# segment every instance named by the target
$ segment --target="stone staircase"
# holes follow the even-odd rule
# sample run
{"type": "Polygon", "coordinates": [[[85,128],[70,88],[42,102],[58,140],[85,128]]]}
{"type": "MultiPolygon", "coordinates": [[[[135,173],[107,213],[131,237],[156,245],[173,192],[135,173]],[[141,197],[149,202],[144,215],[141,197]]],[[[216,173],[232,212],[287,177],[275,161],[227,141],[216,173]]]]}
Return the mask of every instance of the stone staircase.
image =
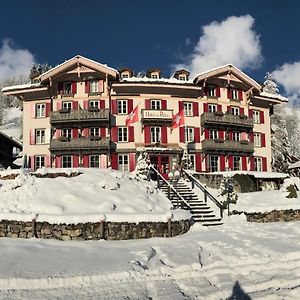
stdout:
{"type": "MultiPolygon", "coordinates": [[[[214,211],[204,198],[203,194],[203,199],[199,199],[198,195],[189,187],[190,183],[182,179],[180,179],[177,183],[173,184],[169,181],[168,182],[177,192],[189,205],[193,220],[200,223],[204,226],[214,226],[223,224],[221,217],[216,216],[214,211]]],[[[159,188],[163,191],[173,204],[174,208],[181,208],[180,202],[181,203],[180,199],[175,193],[170,193],[170,187],[166,184],[162,184],[159,188]]]]}

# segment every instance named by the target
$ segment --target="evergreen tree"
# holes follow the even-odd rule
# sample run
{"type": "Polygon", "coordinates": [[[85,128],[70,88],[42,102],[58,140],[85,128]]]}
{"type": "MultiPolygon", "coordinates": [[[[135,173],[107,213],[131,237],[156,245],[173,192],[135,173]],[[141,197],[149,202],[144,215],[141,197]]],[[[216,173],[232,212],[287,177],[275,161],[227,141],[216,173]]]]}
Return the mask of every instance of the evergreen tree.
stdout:
{"type": "Polygon", "coordinates": [[[137,160],[136,167],[134,171],[134,175],[135,179],[140,180],[150,180],[149,167],[150,161],[148,153],[144,150],[142,150],[141,152],[140,150],[137,160]]]}

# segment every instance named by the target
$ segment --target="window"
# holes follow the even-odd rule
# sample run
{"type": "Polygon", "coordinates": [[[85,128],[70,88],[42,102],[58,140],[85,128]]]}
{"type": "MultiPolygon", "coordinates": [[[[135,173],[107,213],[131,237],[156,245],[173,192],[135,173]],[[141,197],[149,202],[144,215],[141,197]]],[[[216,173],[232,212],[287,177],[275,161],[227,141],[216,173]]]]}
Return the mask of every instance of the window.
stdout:
{"type": "Polygon", "coordinates": [[[66,94],[71,94],[72,90],[72,83],[70,82],[63,82],[63,93],[66,94]]]}
{"type": "Polygon", "coordinates": [[[234,115],[239,115],[239,107],[231,107],[231,114],[234,115]]]}
{"type": "Polygon", "coordinates": [[[89,163],[91,168],[99,168],[100,164],[100,160],[99,155],[90,155],[89,163]]]}
{"type": "Polygon", "coordinates": [[[41,168],[45,167],[45,156],[35,156],[35,170],[41,168]]]}
{"type": "Polygon", "coordinates": [[[96,93],[100,90],[98,88],[99,86],[99,82],[95,80],[91,80],[93,81],[90,81],[90,93],[96,93]]]}
{"type": "Polygon", "coordinates": [[[262,159],[259,157],[255,157],[254,160],[254,171],[256,171],[261,172],[262,170],[262,159]]]}
{"type": "Polygon", "coordinates": [[[253,119],[254,123],[260,123],[260,111],[256,110],[253,110],[253,119]]]}
{"type": "Polygon", "coordinates": [[[208,104],[208,111],[211,112],[217,112],[217,105],[213,104],[208,104]]]}
{"type": "Polygon", "coordinates": [[[36,129],[35,132],[35,143],[38,144],[44,144],[45,142],[45,129],[36,129]]]}
{"type": "Polygon", "coordinates": [[[36,104],[36,118],[45,117],[46,115],[46,104],[36,104]]]}
{"type": "Polygon", "coordinates": [[[232,140],[235,141],[240,141],[240,132],[232,132],[232,140]]]}
{"type": "Polygon", "coordinates": [[[119,154],[118,157],[118,170],[123,171],[128,171],[129,169],[129,164],[128,155],[126,154],[119,154]]]}
{"type": "Polygon", "coordinates": [[[159,79],[158,74],[154,74],[156,73],[152,74],[151,73],[151,78],[154,79],[158,79],[158,77],[159,79]]]}
{"type": "Polygon", "coordinates": [[[186,81],[186,75],[179,75],[178,79],[181,81],[186,81]]]}
{"type": "Polygon", "coordinates": [[[161,128],[159,127],[151,127],[150,129],[151,143],[156,143],[160,142],[161,138],[161,128]]]}
{"type": "Polygon", "coordinates": [[[240,170],[240,157],[238,156],[233,156],[233,170],[235,171],[240,170]]]}
{"type": "Polygon", "coordinates": [[[218,130],[210,130],[209,133],[209,138],[212,139],[218,139],[218,130]]]}
{"type": "Polygon", "coordinates": [[[127,100],[118,100],[117,102],[118,114],[127,114],[127,100]]]}
{"type": "Polygon", "coordinates": [[[100,129],[98,128],[90,128],[90,136],[93,137],[99,137],[100,135],[100,129]]]}
{"type": "Polygon", "coordinates": [[[193,154],[189,154],[188,157],[188,169],[191,170],[195,170],[195,155],[193,154]]]}
{"type": "Polygon", "coordinates": [[[64,109],[71,110],[72,108],[72,102],[70,101],[63,101],[62,104],[62,109],[64,109]]]}
{"type": "Polygon", "coordinates": [[[209,171],[212,172],[217,172],[218,170],[218,156],[214,155],[210,155],[209,158],[209,171]]]}
{"type": "Polygon", "coordinates": [[[122,79],[129,78],[129,74],[127,73],[122,73],[121,77],[122,79]]]}
{"type": "Polygon", "coordinates": [[[238,90],[236,89],[232,89],[231,92],[231,96],[232,98],[231,99],[235,100],[239,99],[238,90]]]}
{"type": "Polygon", "coordinates": [[[160,110],[161,108],[161,100],[151,100],[151,109],[160,110]]]}
{"type": "Polygon", "coordinates": [[[118,127],[118,142],[128,142],[128,128],[126,127],[118,127]]]}
{"type": "Polygon", "coordinates": [[[253,138],[254,146],[257,147],[261,147],[261,134],[259,133],[254,133],[253,138]]]}
{"type": "Polygon", "coordinates": [[[184,110],[185,116],[193,116],[193,106],[191,102],[184,102],[184,110]]]}
{"type": "Polygon", "coordinates": [[[92,101],[89,101],[89,107],[92,108],[99,108],[99,101],[94,100],[90,100],[92,101]]]}
{"type": "Polygon", "coordinates": [[[185,127],[185,141],[186,143],[190,142],[194,142],[194,128],[190,127],[185,127]]]}
{"type": "Polygon", "coordinates": [[[216,89],[214,85],[208,85],[207,88],[207,96],[214,97],[216,97],[216,89]]]}
{"type": "Polygon", "coordinates": [[[72,168],[72,156],[70,155],[65,155],[61,157],[62,163],[62,168],[72,168]]]}
{"type": "Polygon", "coordinates": [[[66,138],[72,138],[72,129],[68,128],[69,129],[63,128],[61,131],[61,137],[66,138]]]}

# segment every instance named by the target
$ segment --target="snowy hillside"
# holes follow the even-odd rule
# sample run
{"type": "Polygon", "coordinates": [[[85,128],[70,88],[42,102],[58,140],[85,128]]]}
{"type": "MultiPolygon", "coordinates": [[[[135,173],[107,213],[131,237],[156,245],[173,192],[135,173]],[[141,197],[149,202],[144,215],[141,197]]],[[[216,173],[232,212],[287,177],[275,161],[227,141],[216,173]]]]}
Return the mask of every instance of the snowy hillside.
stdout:
{"type": "Polygon", "coordinates": [[[18,141],[22,141],[22,112],[20,108],[14,107],[10,107],[5,109],[4,108],[3,115],[2,125],[0,125],[0,131],[11,137],[12,137],[18,141]]]}
{"type": "MultiPolygon", "coordinates": [[[[91,169],[73,169],[73,171],[78,171],[83,173],[79,176],[71,178],[62,177],[52,178],[38,178],[22,173],[13,180],[0,180],[0,219],[20,220],[29,221],[31,220],[32,215],[38,214],[38,221],[47,221],[51,223],[64,223],[99,222],[100,217],[105,214],[107,221],[113,221],[118,222],[127,221],[131,222],[150,221],[166,221],[166,215],[169,211],[172,205],[163,193],[156,189],[155,185],[151,182],[134,180],[130,174],[113,170],[91,169]]],[[[187,211],[177,210],[173,212],[175,219],[186,219],[190,217],[187,211]]],[[[44,169],[39,171],[43,173],[50,172],[71,172],[71,170],[61,169],[44,169]]],[[[8,171],[0,171],[0,176],[19,171],[8,171]]]]}

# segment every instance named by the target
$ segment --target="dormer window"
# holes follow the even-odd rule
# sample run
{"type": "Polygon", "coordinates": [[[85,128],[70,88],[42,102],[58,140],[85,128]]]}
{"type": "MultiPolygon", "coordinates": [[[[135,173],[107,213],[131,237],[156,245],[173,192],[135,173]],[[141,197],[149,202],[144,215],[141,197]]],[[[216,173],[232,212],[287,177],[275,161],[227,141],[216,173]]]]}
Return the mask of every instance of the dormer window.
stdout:
{"type": "Polygon", "coordinates": [[[124,79],[129,78],[129,74],[127,73],[123,73],[122,75],[121,73],[121,78],[124,79]]]}
{"type": "Polygon", "coordinates": [[[157,73],[152,73],[151,76],[152,79],[158,79],[159,78],[157,73]]]}
{"type": "Polygon", "coordinates": [[[186,80],[186,75],[179,75],[178,79],[181,81],[186,81],[187,79],[186,80]]]}
{"type": "Polygon", "coordinates": [[[123,68],[119,70],[120,78],[120,79],[124,79],[131,78],[133,75],[133,70],[132,70],[128,68],[123,68]]]}
{"type": "Polygon", "coordinates": [[[157,79],[161,78],[161,71],[158,69],[156,68],[152,68],[154,69],[149,69],[147,72],[147,77],[153,79],[157,79]]]}
{"type": "Polygon", "coordinates": [[[186,81],[190,79],[189,78],[190,73],[187,71],[183,69],[176,71],[173,76],[175,78],[178,80],[182,81],[186,81]]]}

